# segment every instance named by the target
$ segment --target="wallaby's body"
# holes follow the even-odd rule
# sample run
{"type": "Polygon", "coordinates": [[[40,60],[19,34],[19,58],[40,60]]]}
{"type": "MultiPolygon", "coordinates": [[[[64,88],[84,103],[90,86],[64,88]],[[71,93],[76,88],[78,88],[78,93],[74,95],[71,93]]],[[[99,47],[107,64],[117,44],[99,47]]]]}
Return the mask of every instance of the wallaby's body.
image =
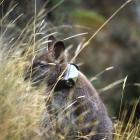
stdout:
{"type": "Polygon", "coordinates": [[[46,111],[44,111],[41,123],[41,129],[43,136],[45,140],[59,140],[63,139],[68,140],[72,140],[76,139],[81,140],[87,139],[92,140],[99,140],[103,139],[108,140],[112,140],[112,123],[108,115],[105,107],[98,94],[92,85],[84,75],[79,71],[77,79],[74,86],[70,88],[63,88],[63,83],[61,88],[56,90],[54,86],[57,86],[57,82],[59,85],[58,77],[63,73],[67,66],[67,62],[63,52],[65,48],[63,42],[60,41],[53,44],[55,38],[51,37],[52,43],[50,43],[48,47],[49,47],[48,51],[35,60],[32,67],[35,72],[33,70],[33,75],[32,77],[33,81],[36,81],[45,77],[47,81],[47,91],[46,96],[51,98],[47,98],[46,111]],[[47,63],[43,66],[42,64],[47,63]],[[41,66],[40,62],[42,63],[41,66]]]}

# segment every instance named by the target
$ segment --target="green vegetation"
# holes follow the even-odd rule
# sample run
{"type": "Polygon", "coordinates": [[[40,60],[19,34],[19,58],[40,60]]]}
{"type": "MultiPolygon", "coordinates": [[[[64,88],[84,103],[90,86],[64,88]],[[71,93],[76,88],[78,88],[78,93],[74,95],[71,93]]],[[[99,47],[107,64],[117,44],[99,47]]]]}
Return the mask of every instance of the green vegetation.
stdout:
{"type": "Polygon", "coordinates": [[[71,13],[72,17],[74,17],[74,21],[77,23],[82,25],[86,27],[87,26],[94,29],[95,28],[99,27],[100,26],[105,22],[105,18],[101,15],[100,15],[97,13],[93,11],[87,10],[76,10],[71,13]]]}

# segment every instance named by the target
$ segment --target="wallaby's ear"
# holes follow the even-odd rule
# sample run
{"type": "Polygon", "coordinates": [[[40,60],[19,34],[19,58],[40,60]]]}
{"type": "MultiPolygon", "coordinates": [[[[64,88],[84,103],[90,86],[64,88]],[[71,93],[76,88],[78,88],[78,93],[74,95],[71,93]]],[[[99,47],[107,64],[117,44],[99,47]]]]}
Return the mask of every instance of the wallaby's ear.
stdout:
{"type": "Polygon", "coordinates": [[[53,47],[53,45],[56,41],[55,37],[52,35],[50,37],[49,35],[48,42],[49,40],[48,45],[48,50],[52,49],[53,47]]]}
{"type": "Polygon", "coordinates": [[[54,49],[54,55],[56,59],[62,54],[60,53],[63,53],[65,49],[65,46],[63,42],[61,41],[57,41],[59,42],[56,42],[53,49],[54,49]]]}

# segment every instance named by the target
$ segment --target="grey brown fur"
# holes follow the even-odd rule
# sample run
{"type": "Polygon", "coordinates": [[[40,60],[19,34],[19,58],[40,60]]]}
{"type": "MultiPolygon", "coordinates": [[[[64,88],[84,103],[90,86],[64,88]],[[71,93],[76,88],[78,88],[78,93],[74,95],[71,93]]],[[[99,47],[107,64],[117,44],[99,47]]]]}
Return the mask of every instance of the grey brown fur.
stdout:
{"type": "MultiPolygon", "coordinates": [[[[68,63],[64,54],[64,45],[62,41],[56,42],[53,36],[48,39],[52,41],[52,43],[48,44],[48,51],[36,59],[35,60],[32,66],[33,70],[39,66],[35,71],[32,76],[33,82],[37,81],[41,76],[41,78],[46,78],[47,85],[46,98],[51,94],[51,98],[49,100],[47,99],[46,108],[43,114],[41,121],[41,131],[43,135],[43,140],[59,140],[63,139],[68,140],[87,140],[85,139],[94,140],[102,140],[100,139],[108,140],[112,140],[112,123],[109,117],[105,107],[103,103],[98,94],[92,85],[84,75],[80,71],[78,78],[74,87],[70,89],[62,89],[61,91],[53,92],[52,91],[54,85],[57,81],[59,77],[66,67],[68,63]],[[42,61],[46,61],[46,65],[41,67],[38,63],[42,61]],[[57,65],[49,65],[49,63],[54,63],[57,65]],[[44,73],[40,76],[38,75],[44,73]],[[33,78],[38,77],[39,78],[33,78]]],[[[28,77],[30,72],[28,70],[27,77],[28,77]]]]}

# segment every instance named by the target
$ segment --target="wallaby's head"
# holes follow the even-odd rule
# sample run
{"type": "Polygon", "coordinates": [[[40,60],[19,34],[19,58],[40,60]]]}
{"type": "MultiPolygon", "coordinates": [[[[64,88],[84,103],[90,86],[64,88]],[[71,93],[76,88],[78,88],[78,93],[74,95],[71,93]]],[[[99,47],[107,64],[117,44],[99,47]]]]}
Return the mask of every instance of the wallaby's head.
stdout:
{"type": "Polygon", "coordinates": [[[56,41],[54,37],[52,36],[50,36],[48,40],[49,41],[48,46],[48,50],[35,58],[32,63],[27,69],[26,71],[25,80],[28,79],[29,79],[34,83],[36,84],[41,82],[43,79],[47,80],[47,84],[49,85],[53,85],[57,80],[57,79],[61,74],[67,65],[67,61],[66,56],[64,52],[65,52],[65,46],[63,42],[61,41],[56,41]]]}

